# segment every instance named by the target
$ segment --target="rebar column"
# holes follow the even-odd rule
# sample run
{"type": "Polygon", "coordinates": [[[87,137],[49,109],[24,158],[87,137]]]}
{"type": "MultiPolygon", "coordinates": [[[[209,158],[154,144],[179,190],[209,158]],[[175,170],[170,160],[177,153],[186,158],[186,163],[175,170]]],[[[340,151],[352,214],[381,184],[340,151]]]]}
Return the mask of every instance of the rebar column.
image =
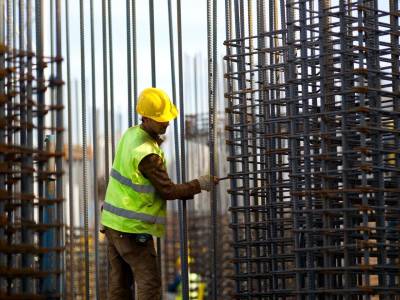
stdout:
{"type": "Polygon", "coordinates": [[[399,141],[398,86],[399,47],[398,0],[385,3],[373,0],[330,1],[326,0],[269,0],[265,8],[264,1],[257,1],[257,35],[252,34],[252,18],[250,13],[245,18],[244,11],[251,11],[251,4],[236,0],[233,9],[226,8],[227,33],[233,20],[236,37],[227,34],[226,62],[228,137],[231,185],[231,208],[235,255],[233,262],[235,266],[238,299],[376,299],[390,299],[396,295],[399,269],[394,253],[399,253],[399,244],[393,241],[399,234],[398,222],[393,217],[399,214],[399,170],[397,145],[399,141]],[[264,9],[269,17],[265,23],[264,9]]]}
{"type": "Polygon", "coordinates": [[[90,274],[89,251],[89,229],[88,206],[88,193],[87,154],[87,132],[86,99],[86,68],[85,45],[85,25],[84,21],[85,19],[84,4],[83,0],[80,0],[80,5],[79,9],[80,17],[80,46],[81,50],[80,52],[81,74],[81,92],[82,134],[82,161],[83,201],[82,210],[84,225],[84,254],[85,284],[85,299],[90,300],[90,274]]]}

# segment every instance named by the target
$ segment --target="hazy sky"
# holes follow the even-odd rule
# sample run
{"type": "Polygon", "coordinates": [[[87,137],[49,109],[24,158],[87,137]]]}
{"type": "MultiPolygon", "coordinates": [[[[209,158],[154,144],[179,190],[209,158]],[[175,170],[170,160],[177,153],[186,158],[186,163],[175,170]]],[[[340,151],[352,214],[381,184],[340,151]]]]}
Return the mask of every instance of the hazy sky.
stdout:
{"type": "MultiPolygon", "coordinates": [[[[112,9],[114,76],[114,97],[116,105],[116,111],[122,112],[123,124],[127,123],[127,71],[126,0],[112,0],[112,9]]],[[[184,0],[182,4],[182,26],[183,52],[187,63],[188,57],[201,56],[203,60],[203,67],[206,68],[207,47],[207,20],[206,1],[184,0]]],[[[154,0],[155,15],[156,62],[157,74],[157,86],[162,88],[171,94],[170,59],[168,20],[168,0],[154,0]]],[[[149,16],[148,1],[136,1],[137,30],[138,91],[151,85],[150,44],[149,31],[149,16]]],[[[93,0],[94,7],[96,75],[95,75],[97,107],[103,107],[103,87],[102,18],[102,0],[93,0]]],[[[81,73],[81,61],[80,56],[81,46],[80,39],[79,0],[69,0],[70,11],[71,63],[71,77],[80,83],[81,73]]],[[[91,101],[91,89],[92,77],[91,70],[89,1],[85,1],[85,36],[87,101],[91,101]]],[[[219,28],[219,58],[223,55],[224,48],[222,43],[225,38],[224,19],[224,1],[219,1],[219,16],[218,20],[219,28]]],[[[176,1],[173,1],[175,53],[177,55],[176,5],[176,1]]],[[[204,69],[202,76],[204,80],[203,92],[205,105],[207,101],[206,73],[204,69]]],[[[188,95],[186,101],[190,112],[190,103],[194,100],[188,95]]],[[[186,63],[183,69],[187,72],[190,66],[186,63]]],[[[176,77],[178,75],[178,69],[176,64],[176,77]]],[[[187,73],[184,77],[188,79],[187,73]]],[[[188,61],[192,62],[192,58],[188,61]]]]}

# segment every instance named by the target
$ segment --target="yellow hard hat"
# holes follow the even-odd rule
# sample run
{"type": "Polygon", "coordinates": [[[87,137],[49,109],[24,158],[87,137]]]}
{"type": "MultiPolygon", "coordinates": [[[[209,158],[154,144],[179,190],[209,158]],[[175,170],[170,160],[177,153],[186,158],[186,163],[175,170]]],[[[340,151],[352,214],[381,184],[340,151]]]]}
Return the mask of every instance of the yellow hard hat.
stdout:
{"type": "Polygon", "coordinates": [[[177,117],[178,111],[174,104],[171,101],[167,93],[160,89],[156,88],[145,88],[138,97],[138,101],[136,109],[138,114],[144,117],[152,119],[158,122],[168,122],[172,120],[177,117]]]}

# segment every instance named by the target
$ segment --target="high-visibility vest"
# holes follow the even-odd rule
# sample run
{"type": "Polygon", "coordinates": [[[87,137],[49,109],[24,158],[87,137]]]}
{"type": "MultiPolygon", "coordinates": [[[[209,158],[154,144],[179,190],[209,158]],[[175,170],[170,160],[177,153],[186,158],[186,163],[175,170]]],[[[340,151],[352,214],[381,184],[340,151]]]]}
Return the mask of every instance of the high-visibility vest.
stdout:
{"type": "Polygon", "coordinates": [[[165,164],[164,153],[155,140],[145,131],[139,125],[128,129],[124,134],[119,142],[115,156],[105,197],[105,201],[103,208],[101,221],[103,225],[118,231],[130,233],[147,233],[161,238],[165,231],[166,209],[166,201],[161,198],[157,193],[154,187],[148,179],[143,176],[139,170],[139,165],[142,159],[150,154],[158,154],[165,164]]]}

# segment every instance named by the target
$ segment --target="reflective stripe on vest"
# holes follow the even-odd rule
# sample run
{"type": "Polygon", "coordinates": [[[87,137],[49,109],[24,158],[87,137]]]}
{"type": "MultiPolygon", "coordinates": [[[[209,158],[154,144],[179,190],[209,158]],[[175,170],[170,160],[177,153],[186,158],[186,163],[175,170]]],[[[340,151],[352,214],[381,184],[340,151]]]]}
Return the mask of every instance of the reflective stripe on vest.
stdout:
{"type": "Polygon", "coordinates": [[[110,174],[111,176],[112,177],[120,183],[124,185],[128,186],[131,188],[135,191],[141,193],[153,193],[155,192],[155,188],[153,186],[149,185],[139,185],[132,183],[132,182],[129,178],[125,177],[118,172],[117,170],[113,169],[112,169],[110,174]]]}
{"type": "Polygon", "coordinates": [[[112,204],[105,202],[103,205],[103,209],[112,213],[119,216],[130,219],[138,220],[146,222],[153,224],[159,224],[163,225],[166,223],[166,219],[167,218],[158,216],[153,216],[128,210],[114,206],[112,204]]]}

